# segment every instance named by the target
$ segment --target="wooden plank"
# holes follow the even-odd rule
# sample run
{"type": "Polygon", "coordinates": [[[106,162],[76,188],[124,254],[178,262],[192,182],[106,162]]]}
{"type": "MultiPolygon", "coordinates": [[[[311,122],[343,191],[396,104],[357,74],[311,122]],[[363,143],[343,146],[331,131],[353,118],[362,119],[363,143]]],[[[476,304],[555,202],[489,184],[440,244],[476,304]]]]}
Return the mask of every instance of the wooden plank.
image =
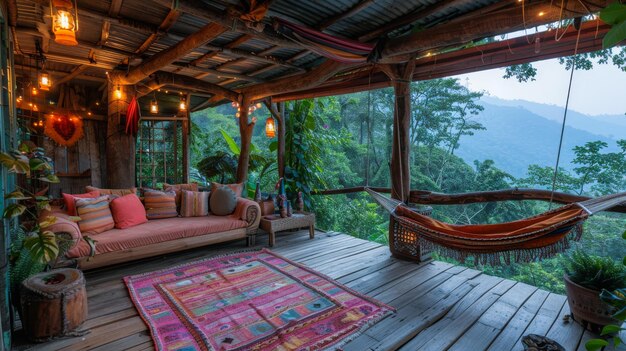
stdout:
{"type": "Polygon", "coordinates": [[[87,141],[87,145],[89,157],[89,167],[91,171],[91,184],[96,187],[101,187],[102,183],[101,178],[102,176],[100,164],[100,151],[98,145],[100,139],[98,137],[96,133],[96,124],[99,122],[93,121],[85,121],[85,130],[87,141]]]}
{"type": "Polygon", "coordinates": [[[137,333],[132,334],[123,338],[117,339],[115,341],[100,345],[100,346],[90,349],[90,351],[100,351],[123,350],[127,350],[137,346],[142,345],[148,342],[152,343],[152,339],[148,330],[137,333]]]}
{"type": "Polygon", "coordinates": [[[465,270],[459,274],[452,277],[433,289],[428,291],[420,290],[411,295],[403,306],[391,302],[392,306],[398,308],[397,313],[388,317],[366,330],[364,334],[378,341],[376,344],[364,343],[364,338],[360,336],[345,345],[343,350],[362,350],[366,347],[372,349],[383,349],[390,346],[384,340],[394,342],[396,348],[404,343],[414,336],[422,329],[433,323],[446,313],[459,300],[474,287],[466,282],[478,275],[471,270],[465,270]]]}
{"type": "Polygon", "coordinates": [[[460,301],[442,318],[427,328],[423,330],[406,344],[402,346],[401,350],[416,350],[422,347],[433,349],[443,349],[449,346],[482,315],[484,311],[509,289],[515,284],[514,282],[494,277],[481,275],[474,279],[478,282],[475,288],[460,301]]]}
{"type": "Polygon", "coordinates": [[[513,346],[512,350],[523,350],[523,346],[520,339],[525,335],[531,334],[546,335],[558,317],[564,303],[566,303],[566,297],[558,294],[550,293],[531,322],[522,334],[522,335],[513,346]]]}
{"type": "Polygon", "coordinates": [[[405,294],[419,286],[433,280],[441,275],[440,279],[453,276],[449,273],[443,274],[453,266],[439,264],[440,262],[434,262],[406,276],[405,280],[399,280],[398,284],[396,284],[384,290],[385,291],[374,290],[370,292],[371,296],[383,301],[391,301],[405,294]]]}
{"type": "Polygon", "coordinates": [[[498,335],[493,343],[489,346],[488,350],[491,351],[510,350],[519,341],[522,334],[531,322],[538,311],[548,296],[549,292],[542,290],[537,290],[521,307],[512,318],[503,331],[498,335]]]}
{"type": "Polygon", "coordinates": [[[481,316],[476,323],[472,325],[470,329],[463,331],[463,333],[449,349],[458,351],[467,350],[483,350],[487,349],[489,345],[506,326],[509,321],[521,306],[538,288],[522,283],[518,283],[500,298],[481,316]]]}
{"type": "Polygon", "coordinates": [[[583,336],[584,330],[581,325],[570,318],[566,320],[565,316],[571,314],[568,302],[564,304],[556,320],[546,335],[547,337],[552,339],[559,343],[567,350],[575,350],[578,346],[583,336]]]}

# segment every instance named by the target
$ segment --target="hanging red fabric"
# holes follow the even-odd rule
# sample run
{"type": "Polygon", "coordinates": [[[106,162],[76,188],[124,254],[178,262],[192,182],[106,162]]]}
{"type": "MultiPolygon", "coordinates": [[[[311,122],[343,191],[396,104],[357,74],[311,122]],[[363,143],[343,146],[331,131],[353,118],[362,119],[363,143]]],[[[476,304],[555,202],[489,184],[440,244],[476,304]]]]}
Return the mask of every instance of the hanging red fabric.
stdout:
{"type": "Polygon", "coordinates": [[[136,98],[137,97],[133,97],[129,104],[126,115],[126,126],[125,130],[126,134],[131,134],[135,137],[137,135],[139,126],[139,121],[141,117],[139,104],[136,98]]]}

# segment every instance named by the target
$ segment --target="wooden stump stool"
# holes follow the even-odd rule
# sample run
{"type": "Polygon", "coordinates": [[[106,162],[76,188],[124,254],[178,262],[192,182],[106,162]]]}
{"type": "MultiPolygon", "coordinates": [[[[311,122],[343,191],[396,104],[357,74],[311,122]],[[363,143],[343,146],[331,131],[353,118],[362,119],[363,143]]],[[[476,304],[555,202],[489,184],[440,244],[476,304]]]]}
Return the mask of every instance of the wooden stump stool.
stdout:
{"type": "Polygon", "coordinates": [[[23,281],[21,291],[21,314],[23,329],[27,338],[34,341],[43,341],[55,337],[66,336],[82,324],[87,319],[87,299],[84,276],[80,270],[68,268],[64,268],[36,274],[23,281]]]}

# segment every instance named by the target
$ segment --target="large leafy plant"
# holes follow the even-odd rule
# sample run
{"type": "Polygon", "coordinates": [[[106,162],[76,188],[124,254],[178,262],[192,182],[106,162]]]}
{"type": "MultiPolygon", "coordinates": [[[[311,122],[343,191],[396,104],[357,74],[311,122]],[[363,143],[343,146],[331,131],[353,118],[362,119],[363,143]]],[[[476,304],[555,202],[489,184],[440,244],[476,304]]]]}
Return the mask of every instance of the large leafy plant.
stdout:
{"type": "Polygon", "coordinates": [[[603,40],[603,48],[609,48],[614,46],[626,39],[626,5],[616,1],[605,8],[600,12],[600,18],[606,23],[612,26],[611,30],[606,34],[603,40]]]}
{"type": "MultiPolygon", "coordinates": [[[[220,129],[224,141],[228,147],[229,152],[220,151],[216,151],[200,160],[197,165],[198,172],[207,179],[215,179],[222,183],[230,183],[235,181],[235,175],[237,170],[238,160],[241,151],[237,143],[232,136],[227,133],[224,129],[220,129]]],[[[249,170],[257,174],[256,178],[262,178],[276,163],[272,160],[268,159],[262,155],[259,149],[252,142],[251,146],[250,163],[249,170]]],[[[251,175],[248,180],[247,189],[249,195],[254,193],[254,187],[257,179],[251,175]]]]}
{"type": "Polygon", "coordinates": [[[577,284],[593,290],[601,291],[603,289],[612,291],[625,285],[626,267],[611,259],[613,258],[590,255],[581,250],[576,250],[566,257],[564,269],[570,280],[577,284]]]}
{"type": "Polygon", "coordinates": [[[17,185],[13,191],[5,195],[5,199],[10,202],[5,208],[3,215],[5,219],[14,220],[19,219],[19,223],[12,223],[10,260],[11,266],[11,285],[14,289],[21,281],[30,275],[41,271],[50,263],[57,260],[69,247],[72,240],[62,234],[58,235],[48,229],[57,219],[53,216],[42,216],[42,212],[50,209],[50,199],[46,194],[50,183],[58,183],[59,179],[54,175],[50,157],[45,156],[43,149],[38,147],[32,142],[22,142],[17,149],[8,153],[0,152],[0,162],[9,172],[19,174],[17,185]]]}
{"type": "MultiPolygon", "coordinates": [[[[601,299],[608,304],[613,307],[614,311],[613,318],[614,318],[622,323],[622,325],[606,325],[601,332],[601,335],[613,335],[608,339],[592,339],[585,344],[587,350],[592,351],[603,349],[611,344],[616,348],[620,345],[624,344],[624,340],[621,339],[619,333],[626,330],[623,326],[626,319],[626,288],[623,284],[622,287],[612,290],[603,289],[600,295],[601,299]]],[[[622,234],[622,238],[626,240],[626,231],[622,234]]],[[[624,266],[626,266],[626,255],[623,260],[624,266]]]]}

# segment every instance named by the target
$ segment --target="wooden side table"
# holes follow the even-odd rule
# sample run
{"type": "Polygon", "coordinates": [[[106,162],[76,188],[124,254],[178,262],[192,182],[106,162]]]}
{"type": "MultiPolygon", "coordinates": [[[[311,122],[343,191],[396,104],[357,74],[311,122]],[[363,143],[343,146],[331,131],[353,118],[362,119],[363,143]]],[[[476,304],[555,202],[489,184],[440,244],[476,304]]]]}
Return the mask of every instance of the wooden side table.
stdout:
{"type": "Polygon", "coordinates": [[[261,218],[259,228],[269,233],[269,245],[273,247],[275,240],[275,233],[281,231],[308,227],[309,231],[310,239],[313,239],[315,234],[315,213],[298,212],[289,217],[282,218],[278,215],[265,216],[261,218]]]}

